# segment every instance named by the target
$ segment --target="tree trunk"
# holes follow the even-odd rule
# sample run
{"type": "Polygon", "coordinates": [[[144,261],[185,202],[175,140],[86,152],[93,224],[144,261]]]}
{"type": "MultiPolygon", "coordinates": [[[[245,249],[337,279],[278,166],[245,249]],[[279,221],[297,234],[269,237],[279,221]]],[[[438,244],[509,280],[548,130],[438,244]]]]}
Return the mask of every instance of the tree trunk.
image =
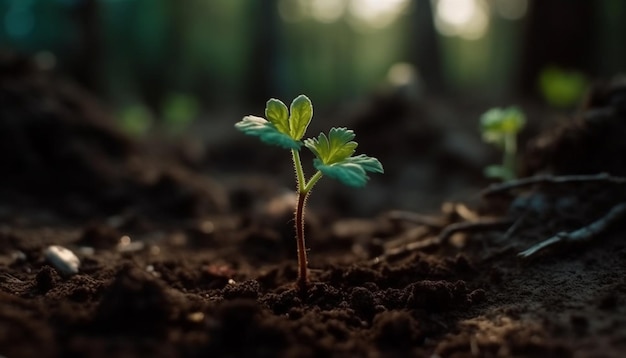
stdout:
{"type": "Polygon", "coordinates": [[[102,40],[100,16],[100,6],[97,0],[86,0],[78,2],[73,12],[79,29],[78,33],[79,37],[77,54],[74,59],[72,68],[70,70],[77,81],[88,90],[99,93],[101,89],[100,76],[100,72],[102,68],[102,40]]]}
{"type": "Polygon", "coordinates": [[[441,59],[438,34],[435,29],[434,24],[434,14],[430,0],[413,0],[413,10],[410,27],[410,34],[409,38],[410,46],[410,55],[412,62],[417,68],[421,77],[425,84],[426,90],[431,93],[437,93],[445,90],[445,85],[442,73],[441,59]]]}
{"type": "Polygon", "coordinates": [[[249,10],[250,12],[248,18],[252,23],[250,27],[252,48],[249,58],[245,90],[245,100],[249,103],[263,103],[270,97],[280,97],[278,82],[279,78],[280,54],[278,53],[280,48],[280,33],[278,6],[276,0],[258,0],[250,3],[249,10]]]}
{"type": "Polygon", "coordinates": [[[541,1],[530,1],[525,39],[523,44],[522,59],[518,82],[523,95],[535,96],[537,91],[537,79],[542,69],[547,66],[555,66],[566,69],[577,70],[589,75],[593,73],[594,41],[595,4],[592,0],[559,0],[541,1]]]}

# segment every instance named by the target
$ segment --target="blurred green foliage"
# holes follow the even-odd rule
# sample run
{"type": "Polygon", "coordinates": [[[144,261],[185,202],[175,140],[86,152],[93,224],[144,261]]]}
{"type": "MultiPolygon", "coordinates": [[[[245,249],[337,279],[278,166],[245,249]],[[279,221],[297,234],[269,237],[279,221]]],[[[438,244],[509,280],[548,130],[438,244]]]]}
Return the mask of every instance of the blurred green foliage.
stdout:
{"type": "Polygon", "coordinates": [[[154,123],[154,117],[150,110],[145,105],[138,103],[137,103],[123,107],[117,117],[121,129],[128,134],[137,137],[144,136],[152,127],[154,123]]]}
{"type": "Polygon", "coordinates": [[[163,102],[161,113],[161,117],[167,132],[174,134],[178,134],[186,131],[194,120],[198,118],[200,106],[197,99],[191,95],[182,93],[171,93],[163,102]]]}
{"type": "Polygon", "coordinates": [[[557,108],[570,108],[576,105],[580,101],[588,86],[588,81],[582,72],[575,71],[568,71],[552,66],[548,66],[540,74],[538,81],[540,93],[548,104],[557,108]]]}
{"type": "Polygon", "coordinates": [[[525,125],[526,121],[525,115],[523,113],[519,108],[512,106],[514,107],[503,108],[493,108],[484,113],[480,119],[480,127],[484,142],[492,143],[501,147],[504,146],[505,138],[510,135],[517,135],[525,125]]]}

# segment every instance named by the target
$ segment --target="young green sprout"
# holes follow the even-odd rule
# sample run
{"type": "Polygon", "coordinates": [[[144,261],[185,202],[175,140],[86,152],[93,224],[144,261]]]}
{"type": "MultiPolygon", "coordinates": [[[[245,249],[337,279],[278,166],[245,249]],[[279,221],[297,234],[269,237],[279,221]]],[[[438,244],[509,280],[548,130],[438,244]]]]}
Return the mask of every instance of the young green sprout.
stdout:
{"type": "Polygon", "coordinates": [[[307,197],[317,182],[325,175],[353,187],[364,187],[369,178],[367,172],[383,173],[383,168],[378,159],[361,154],[354,156],[357,143],[353,140],[355,136],[354,131],[344,128],[331,128],[327,135],[321,132],[317,138],[302,139],[312,118],[313,110],[311,101],[303,94],[294,99],[289,108],[282,102],[276,99],[270,99],[266,105],[265,114],[267,119],[255,116],[247,116],[235,124],[236,128],[249,135],[257,136],[265,143],[291,150],[296,175],[298,199],[295,211],[295,224],[298,254],[298,276],[297,285],[302,290],[306,290],[308,281],[307,254],[304,235],[304,211],[307,197]],[[300,150],[303,144],[314,154],[313,166],[317,171],[307,181],[305,177],[300,157],[300,150]]]}
{"type": "Polygon", "coordinates": [[[525,116],[517,107],[510,107],[505,109],[497,108],[490,109],[481,116],[480,121],[480,127],[483,139],[486,142],[494,144],[503,150],[503,161],[502,165],[492,165],[485,168],[485,176],[492,178],[498,178],[507,181],[515,178],[516,155],[517,149],[517,135],[525,125],[525,116]]]}

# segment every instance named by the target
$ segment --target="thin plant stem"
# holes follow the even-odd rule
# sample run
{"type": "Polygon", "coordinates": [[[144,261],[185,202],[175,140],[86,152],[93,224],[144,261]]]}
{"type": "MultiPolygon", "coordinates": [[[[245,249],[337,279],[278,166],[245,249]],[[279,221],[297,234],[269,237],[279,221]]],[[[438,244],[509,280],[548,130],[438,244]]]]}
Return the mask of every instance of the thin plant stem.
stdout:
{"type": "Polygon", "coordinates": [[[507,176],[504,180],[511,180],[515,179],[516,175],[515,171],[516,169],[516,160],[517,142],[515,134],[506,134],[504,140],[504,151],[503,165],[506,171],[507,176]]]}
{"type": "Polygon", "coordinates": [[[322,173],[318,170],[308,182],[306,182],[298,151],[292,149],[292,154],[297,180],[298,201],[297,202],[295,214],[295,222],[298,257],[298,274],[297,285],[302,292],[306,291],[308,283],[308,262],[304,231],[304,215],[306,203],[306,200],[313,187],[322,177],[322,173]]]}
{"type": "Polygon", "coordinates": [[[309,194],[315,184],[321,179],[323,175],[322,172],[318,171],[310,178],[310,179],[306,184],[304,188],[304,191],[309,194]]]}
{"type": "Polygon", "coordinates": [[[297,241],[298,263],[298,274],[297,285],[301,291],[305,291],[308,284],[308,263],[304,232],[304,212],[307,196],[308,198],[308,193],[304,192],[298,192],[298,200],[295,215],[296,237],[297,241]]]}
{"type": "Polygon", "coordinates": [[[295,169],[297,182],[297,187],[298,193],[299,193],[303,192],[306,185],[306,180],[305,182],[304,174],[298,150],[292,149],[291,151],[295,169]]]}

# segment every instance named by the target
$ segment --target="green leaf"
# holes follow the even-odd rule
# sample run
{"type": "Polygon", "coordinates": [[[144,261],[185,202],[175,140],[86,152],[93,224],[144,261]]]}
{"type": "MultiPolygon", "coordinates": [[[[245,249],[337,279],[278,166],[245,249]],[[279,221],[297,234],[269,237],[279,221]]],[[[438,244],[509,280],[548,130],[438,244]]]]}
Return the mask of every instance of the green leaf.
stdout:
{"type": "Polygon", "coordinates": [[[364,186],[369,178],[366,172],[372,172],[383,173],[384,171],[381,163],[375,158],[369,157],[365,155],[352,156],[358,144],[352,140],[355,136],[354,132],[345,128],[331,128],[327,137],[324,133],[320,133],[317,138],[309,138],[304,141],[305,146],[311,150],[316,157],[314,160],[314,166],[325,175],[338,180],[347,185],[356,187],[360,187],[364,186]]]}
{"type": "Polygon", "coordinates": [[[500,132],[496,132],[484,131],[482,134],[482,138],[484,142],[488,143],[492,143],[499,147],[503,147],[504,145],[505,139],[505,135],[504,134],[500,132]]]}
{"type": "Polygon", "coordinates": [[[359,165],[354,163],[344,162],[327,165],[323,164],[319,159],[314,159],[314,167],[325,175],[341,182],[346,185],[356,187],[362,187],[367,183],[368,177],[364,169],[359,165]]]}
{"type": "Polygon", "coordinates": [[[290,107],[289,128],[289,132],[294,140],[300,140],[304,135],[313,115],[313,108],[310,99],[304,95],[300,95],[294,99],[290,107]]]}
{"type": "Polygon", "coordinates": [[[526,120],[522,111],[515,107],[510,107],[505,109],[497,108],[493,108],[484,113],[481,117],[480,121],[480,125],[483,135],[487,141],[496,141],[499,136],[509,134],[516,134],[524,127],[526,120]]]}
{"type": "Polygon", "coordinates": [[[323,163],[320,159],[314,159],[314,167],[323,173],[323,174],[339,181],[346,185],[356,187],[364,187],[369,178],[366,172],[372,172],[383,173],[384,171],[381,163],[375,158],[364,155],[357,155],[359,156],[345,158],[343,161],[328,165],[323,163]]]}
{"type": "Polygon", "coordinates": [[[385,173],[382,165],[378,159],[362,154],[357,156],[353,157],[346,158],[345,161],[348,162],[360,165],[365,171],[369,172],[380,173],[385,173]]]}
{"type": "Polygon", "coordinates": [[[355,136],[354,132],[345,128],[331,128],[328,137],[322,132],[317,138],[311,138],[304,141],[306,147],[310,149],[314,154],[318,158],[325,164],[327,165],[339,162],[353,155],[358,144],[352,140],[355,136]]]}
{"type": "Polygon", "coordinates": [[[279,132],[289,135],[290,134],[289,123],[289,112],[286,105],[282,101],[273,98],[267,101],[265,112],[267,120],[273,124],[279,132]]]}
{"type": "Polygon", "coordinates": [[[248,116],[234,126],[240,130],[247,134],[260,137],[263,142],[289,149],[293,149],[300,150],[302,143],[301,141],[312,118],[313,113],[311,101],[304,95],[300,95],[293,100],[290,111],[282,101],[273,98],[267,101],[265,111],[266,119],[255,116],[248,116]]]}
{"type": "Polygon", "coordinates": [[[260,117],[254,116],[246,116],[241,121],[236,123],[235,127],[239,130],[248,135],[257,136],[264,142],[273,145],[288,149],[294,149],[299,150],[302,144],[302,143],[291,138],[288,134],[282,133],[276,128],[274,124],[260,117]]]}

